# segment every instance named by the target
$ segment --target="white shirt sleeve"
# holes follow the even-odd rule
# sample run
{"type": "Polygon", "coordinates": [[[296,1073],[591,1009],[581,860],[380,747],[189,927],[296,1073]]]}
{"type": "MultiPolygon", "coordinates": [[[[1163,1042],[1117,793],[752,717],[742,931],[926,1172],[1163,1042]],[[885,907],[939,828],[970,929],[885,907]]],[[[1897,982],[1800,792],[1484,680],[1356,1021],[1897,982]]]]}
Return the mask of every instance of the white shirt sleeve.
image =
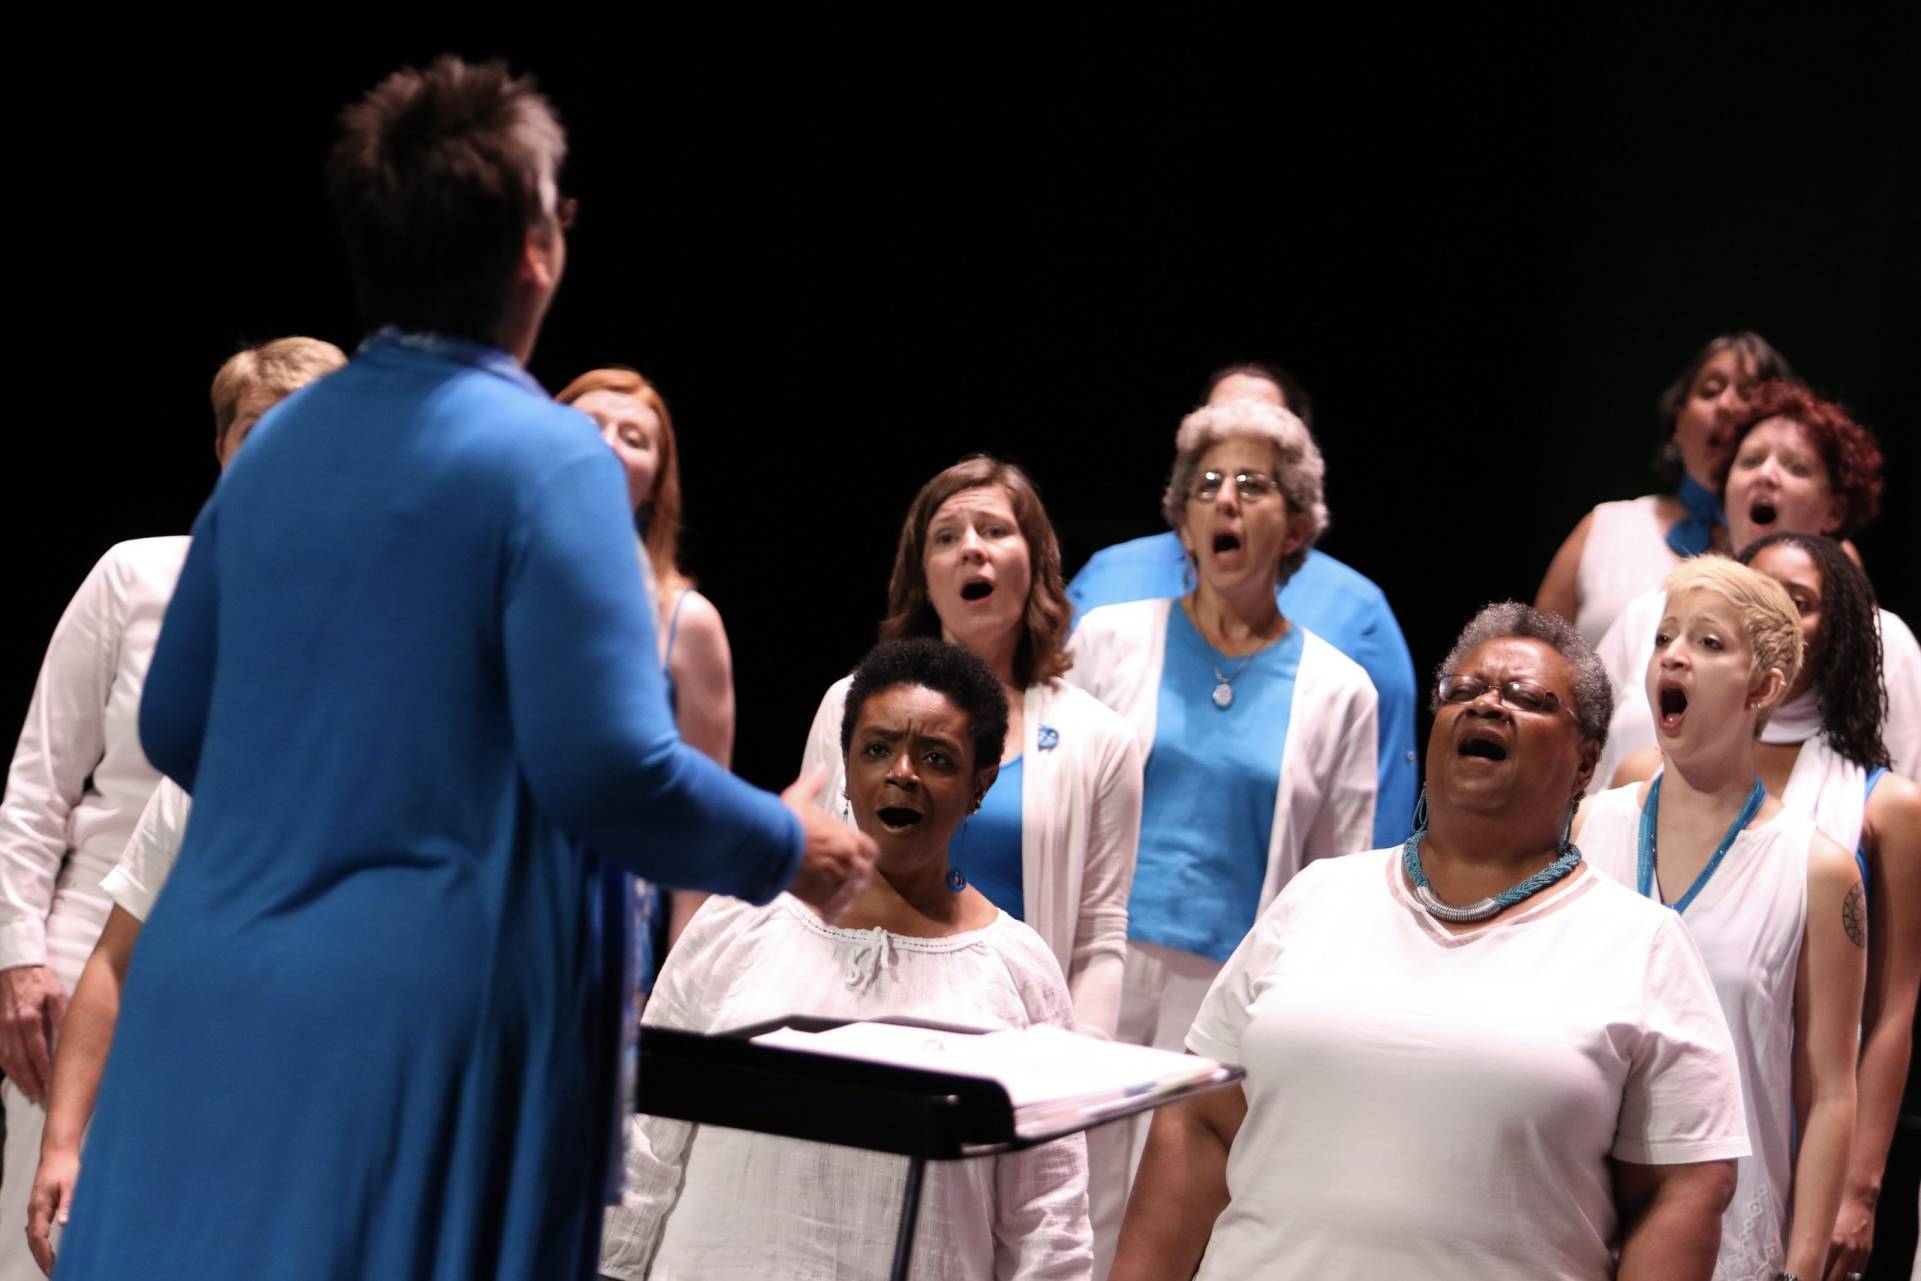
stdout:
{"type": "Polygon", "coordinates": [[[191,803],[186,793],[169,779],[163,778],[143,811],[122,858],[100,883],[117,906],[144,923],[174,866],[184,837],[191,803]]]}
{"type": "Polygon", "coordinates": [[[68,605],[51,638],[20,735],[0,809],[0,969],[45,963],[45,928],[60,870],[69,850],[71,813],[83,796],[87,779],[105,755],[105,720],[122,630],[109,553],[97,563],[68,605]]]}
{"type": "Polygon", "coordinates": [[[1243,1065],[1242,1040],[1255,1003],[1268,980],[1281,953],[1287,922],[1304,886],[1311,886],[1319,876],[1312,862],[1287,884],[1243,939],[1212,984],[1184,1041],[1190,1051],[1232,1065],[1243,1065]]]}
{"type": "Polygon", "coordinates": [[[1645,973],[1643,1015],[1632,1054],[1633,1064],[1624,1089],[1612,1156],[1619,1160],[1643,1164],[1677,1164],[1747,1156],[1749,1149],[1738,1066],[1730,1033],[1705,964],[1678,914],[1672,914],[1658,927],[1650,943],[1645,973]]]}

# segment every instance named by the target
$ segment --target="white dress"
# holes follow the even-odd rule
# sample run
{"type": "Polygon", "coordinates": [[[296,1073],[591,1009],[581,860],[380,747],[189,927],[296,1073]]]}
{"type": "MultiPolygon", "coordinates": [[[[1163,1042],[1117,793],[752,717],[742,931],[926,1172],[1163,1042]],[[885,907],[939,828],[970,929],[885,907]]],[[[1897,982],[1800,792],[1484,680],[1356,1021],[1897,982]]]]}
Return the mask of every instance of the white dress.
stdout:
{"type": "MultiPolygon", "coordinates": [[[[1665,592],[1658,586],[1629,603],[1596,648],[1612,684],[1615,703],[1607,742],[1589,788],[1590,794],[1606,790],[1620,764],[1633,753],[1656,743],[1652,712],[1646,698],[1645,679],[1666,600],[1665,592]]],[[[1902,618],[1884,609],[1879,611],[1883,656],[1883,682],[1889,706],[1883,734],[1894,772],[1913,779],[1921,765],[1921,644],[1902,618]]]]}
{"type": "MultiPolygon", "coordinates": [[[[1737,1190],[1725,1214],[1714,1281],[1767,1281],[1784,1265],[1793,1167],[1792,1065],[1795,984],[1806,919],[1809,851],[1817,829],[1807,815],[1784,806],[1772,819],[1751,825],[1736,838],[1717,870],[1680,917],[1701,950],[1734,1039],[1752,1154],[1739,1162],[1737,1190]]],[[[1637,885],[1639,784],[1605,792],[1592,800],[1577,844],[1596,869],[1633,889],[1637,885]]]]}
{"type": "Polygon", "coordinates": [[[1639,594],[1660,585],[1681,559],[1668,545],[1659,521],[1656,496],[1647,495],[1635,499],[1601,503],[1592,510],[1590,527],[1577,570],[1578,609],[1574,625],[1589,645],[1597,644],[1624,607],[1639,594]]]}
{"type": "MultiPolygon", "coordinates": [[[[642,1116],[630,1134],[625,1199],[607,1214],[600,1270],[622,1281],[716,1281],[727,1278],[863,1281],[888,1275],[907,1158],[642,1116]]],[[[1004,914],[986,928],[936,940],[830,927],[798,900],[784,894],[763,908],[716,896],[702,906],[672,951],[646,1010],[646,1024],[712,1033],[794,1014],[857,1018],[903,1015],[974,1027],[1072,1026],[1067,990],[1051,953],[1032,930],[1004,914]]],[[[917,1281],[1084,1280],[1091,1270],[1084,1140],[1078,1135],[1013,1154],[929,1165],[911,1269],[917,1281]]]]}
{"type": "Polygon", "coordinates": [[[1230,1203],[1217,1221],[1198,1276],[1207,1281],[1310,1277],[1318,1281],[1607,1281],[1619,1227],[1609,1158],[1651,1165],[1726,1159],[1747,1152],[1730,1036],[1698,953],[1674,916],[1583,868],[1570,885],[1472,933],[1450,934],[1420,907],[1403,881],[1398,847],[1316,862],[1301,871],[1255,926],[1219,976],[1187,1040],[1196,1052],[1246,1066],[1247,1114],[1227,1159],[1230,1203]]]}

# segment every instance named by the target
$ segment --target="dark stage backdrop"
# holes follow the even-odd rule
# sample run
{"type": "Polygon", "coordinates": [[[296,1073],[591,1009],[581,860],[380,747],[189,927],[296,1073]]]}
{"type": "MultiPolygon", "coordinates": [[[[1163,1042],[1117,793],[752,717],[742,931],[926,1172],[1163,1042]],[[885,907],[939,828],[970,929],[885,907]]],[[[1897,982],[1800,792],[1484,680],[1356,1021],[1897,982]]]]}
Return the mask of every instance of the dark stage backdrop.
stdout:
{"type": "MultiPolygon", "coordinates": [[[[186,531],[215,478],[206,383],[235,343],[304,331],[351,347],[359,336],[320,181],[336,110],[396,66],[450,49],[536,71],[566,118],[574,147],[563,185],[583,203],[566,279],[532,369],[549,388],[600,362],[637,364],[665,391],[680,429],[689,522],[687,562],[727,618],[737,662],[740,773],[770,787],[792,778],[818,694],[872,641],[902,510],[924,478],[974,449],[1019,459],[1040,481],[1072,570],[1102,544],[1153,530],[1173,432],[1211,367],[1246,357],[1285,362],[1313,392],[1335,519],[1324,545],[1386,588],[1425,674],[1482,601],[1531,596],[1558,542],[1594,502],[1648,491],[1657,394],[1700,342],[1730,328],[1762,330],[1812,382],[1876,427],[1888,455],[1890,511],[1858,541],[1887,605],[1920,622],[1917,401],[1915,106],[1903,27],[1872,13],[1631,17],[1613,6],[1591,21],[1534,11],[1489,31],[1375,11],[1311,32],[1297,11],[1268,26],[1134,33],[1128,49],[1085,20],[1068,41],[932,17],[916,32],[876,22],[773,31],[760,16],[698,37],[533,14],[489,32],[468,16],[425,39],[369,29],[338,39],[318,12],[298,31],[182,22],[32,44],[14,109],[16,362],[4,536],[16,559],[0,657],[0,734],[20,723],[47,634],[91,563],[117,539],[186,531]]],[[[1884,1205],[1885,1240],[1912,1239],[1912,1191],[1884,1205]]]]}
{"type": "Polygon", "coordinates": [[[1247,357],[1281,360],[1311,389],[1329,469],[1333,526],[1323,545],[1387,589],[1424,673],[1477,604],[1532,593],[1559,540],[1593,502],[1649,490],[1657,394],[1699,342],[1727,328],[1756,327],[1882,434],[1895,506],[1859,543],[1890,606],[1921,619],[1910,565],[1916,522],[1897,505],[1921,485],[1911,388],[1914,177],[1900,167],[1901,77],[1874,74],[1886,34],[1862,18],[1851,26],[1394,32],[1327,36],[1222,29],[1152,50],[870,55],[821,33],[761,53],[713,40],[531,40],[504,33],[307,48],[277,37],[273,56],[98,54],[58,102],[65,127],[44,144],[41,235],[15,245],[45,277],[31,359],[13,377],[54,394],[15,425],[18,465],[7,509],[17,566],[0,679],[0,722],[18,725],[47,634],[92,561],[116,539],[186,530],[214,480],[206,383],[236,342],[306,331],[352,347],[358,331],[320,180],[336,109],[396,65],[449,48],[535,70],[564,115],[574,146],[563,184],[583,205],[566,278],[532,369],[551,388],[598,362],[635,363],[664,389],[680,429],[688,507],[687,563],[726,616],[738,664],[740,773],[770,787],[791,779],[817,696],[871,642],[902,511],[919,482],[970,450],[1017,458],[1041,483],[1072,570],[1104,543],[1154,530],[1173,431],[1212,366],[1247,357]]]}

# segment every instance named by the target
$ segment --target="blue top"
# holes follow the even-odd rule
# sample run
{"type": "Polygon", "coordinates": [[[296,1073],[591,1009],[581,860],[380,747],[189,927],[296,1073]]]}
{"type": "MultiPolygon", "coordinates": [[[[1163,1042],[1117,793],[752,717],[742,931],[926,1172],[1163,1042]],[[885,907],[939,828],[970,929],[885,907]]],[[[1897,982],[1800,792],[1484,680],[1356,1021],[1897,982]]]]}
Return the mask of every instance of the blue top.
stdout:
{"type": "Polygon", "coordinates": [[[1224,658],[1203,640],[1178,604],[1170,611],[1153,746],[1144,771],[1142,825],[1128,921],[1130,937],[1226,962],[1254,922],[1264,881],[1295,683],[1304,647],[1304,630],[1293,626],[1281,640],[1242,665],[1242,658],[1224,658]],[[1233,703],[1222,709],[1211,700],[1217,671],[1232,678],[1233,703]]]}
{"type": "Polygon", "coordinates": [[[584,1278],[595,1277],[604,1178],[611,1156],[626,914],[621,871],[765,902],[790,881],[803,848],[799,823],[787,809],[680,743],[663,693],[652,617],[644,600],[621,469],[585,416],[547,400],[504,355],[374,340],[344,369],[299,392],[267,417],[203,508],[146,684],[140,731],[150,760],[194,795],[195,813],[167,891],[144,927],[85,1154],[87,1174],[59,1262],[63,1278],[584,1278]]]}
{"type": "MultiPolygon", "coordinates": [[[[1417,687],[1410,651],[1385,596],[1374,582],[1332,556],[1310,548],[1303,565],[1276,594],[1283,615],[1315,632],[1364,669],[1378,695],[1379,774],[1373,838],[1377,847],[1399,846],[1409,834],[1419,775],[1415,746],[1417,687]]],[[[1191,573],[1178,536],[1171,531],[1114,545],[1095,553],[1067,587],[1067,594],[1079,615],[1103,605],[1181,595],[1192,587],[1191,573]]]]}
{"type": "Polygon", "coordinates": [[[1002,764],[978,811],[965,820],[950,842],[949,863],[993,904],[1016,919],[1024,919],[1024,893],[1022,843],[1022,760],[1018,758],[1002,764]]]}

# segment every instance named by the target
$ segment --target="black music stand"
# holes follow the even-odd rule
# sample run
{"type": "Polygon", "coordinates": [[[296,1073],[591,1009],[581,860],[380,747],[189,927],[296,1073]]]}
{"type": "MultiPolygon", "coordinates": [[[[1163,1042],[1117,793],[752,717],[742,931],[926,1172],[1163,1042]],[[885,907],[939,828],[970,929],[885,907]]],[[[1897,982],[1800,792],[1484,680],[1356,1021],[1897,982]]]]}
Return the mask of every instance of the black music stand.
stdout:
{"type": "MultiPolygon", "coordinates": [[[[909,1160],[891,1277],[895,1281],[908,1278],[927,1161],[973,1158],[1021,1150],[1080,1131],[1084,1124],[1037,1136],[1017,1136],[1011,1102],[1000,1084],[983,1078],[908,1068],[756,1044],[751,1038],[783,1027],[817,1033],[854,1020],[793,1016],[711,1036],[654,1027],[641,1029],[637,1111],[675,1119],[906,1156],[909,1160]]],[[[1240,1080],[1240,1068],[1224,1067],[1210,1079],[1183,1088],[1130,1099],[1103,1112],[1099,1125],[1240,1080]]],[[[895,1017],[878,1021],[974,1035],[982,1030],[895,1017]]]]}

